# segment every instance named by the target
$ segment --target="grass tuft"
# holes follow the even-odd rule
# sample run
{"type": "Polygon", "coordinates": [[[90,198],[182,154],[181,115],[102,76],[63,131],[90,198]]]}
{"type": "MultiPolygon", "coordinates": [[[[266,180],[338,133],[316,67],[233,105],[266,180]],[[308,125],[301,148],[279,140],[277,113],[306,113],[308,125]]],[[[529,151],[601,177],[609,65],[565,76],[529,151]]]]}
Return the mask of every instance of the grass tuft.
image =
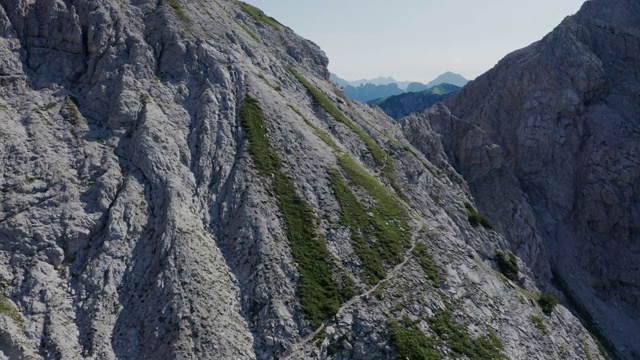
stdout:
{"type": "Polygon", "coordinates": [[[474,226],[481,225],[486,228],[490,229],[494,229],[491,223],[484,217],[478,213],[476,209],[470,204],[465,202],[464,204],[466,212],[467,212],[469,222],[474,226]]]}
{"type": "Polygon", "coordinates": [[[236,23],[256,41],[260,42],[260,39],[258,35],[253,32],[244,24],[238,20],[236,18],[236,23]]]}
{"type": "Polygon", "coordinates": [[[431,255],[427,247],[424,243],[417,243],[412,252],[415,257],[425,273],[435,287],[439,287],[439,276],[431,255]]]}
{"type": "Polygon", "coordinates": [[[5,296],[0,294],[0,315],[5,315],[12,319],[14,322],[24,328],[24,319],[20,313],[10,301],[5,296]]]}
{"type": "Polygon", "coordinates": [[[174,10],[176,14],[180,20],[186,23],[190,23],[190,20],[184,11],[181,4],[179,0],[169,0],[170,5],[174,10]]]}
{"type": "Polygon", "coordinates": [[[532,321],[535,327],[545,334],[547,333],[547,329],[542,317],[536,315],[532,315],[531,318],[532,321]]]}

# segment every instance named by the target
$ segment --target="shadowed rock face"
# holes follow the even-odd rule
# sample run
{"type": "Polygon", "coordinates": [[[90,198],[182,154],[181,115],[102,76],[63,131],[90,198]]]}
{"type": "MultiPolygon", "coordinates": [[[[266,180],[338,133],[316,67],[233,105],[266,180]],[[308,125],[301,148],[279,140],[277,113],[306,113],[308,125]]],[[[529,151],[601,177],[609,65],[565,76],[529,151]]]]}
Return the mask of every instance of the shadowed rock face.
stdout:
{"type": "MultiPolygon", "coordinates": [[[[434,331],[433,318],[459,325],[456,336],[516,359],[602,358],[587,331],[562,305],[544,316],[531,294],[539,292],[529,268],[519,261],[522,289],[497,273],[494,252],[508,243],[499,233],[470,225],[464,203],[474,203],[465,182],[448,163],[442,140],[428,126],[419,128],[422,141],[412,148],[397,124],[380,111],[340,98],[340,91],[328,81],[327,59],[320,48],[238,1],[66,0],[0,0],[0,358],[23,359],[262,359],[277,358],[394,359],[403,349],[391,335],[390,323],[430,338],[442,353],[453,353],[452,335],[434,331]],[[343,292],[336,306],[300,296],[315,279],[316,269],[303,268],[310,258],[327,266],[319,299],[334,293],[333,283],[343,292]],[[324,244],[325,252],[295,251],[312,243],[324,244]],[[393,248],[387,234],[406,241],[393,248]],[[318,235],[310,239],[291,239],[298,233],[318,235]],[[377,265],[377,284],[366,272],[377,265]],[[379,260],[385,252],[395,252],[392,260],[379,260]],[[531,319],[542,315],[546,330],[531,319]],[[290,209],[303,209],[306,217],[294,215],[290,209]],[[377,220],[391,211],[398,218],[377,220]],[[503,345],[502,350],[492,339],[493,333],[503,345]],[[260,142],[260,151],[248,150],[260,142]]],[[[586,79],[585,86],[593,100],[605,92],[588,90],[608,81],[586,79]]],[[[442,138],[449,149],[453,139],[442,138]]]]}
{"type": "Polygon", "coordinates": [[[537,275],[544,281],[551,278],[552,272],[566,284],[568,292],[589,311],[592,321],[625,358],[640,358],[640,344],[637,340],[640,326],[640,2],[621,0],[594,0],[586,2],[577,14],[567,18],[542,40],[506,56],[496,67],[469,84],[460,92],[419,119],[405,119],[405,134],[411,139],[416,127],[407,124],[428,120],[433,130],[440,134],[450,162],[465,177],[479,206],[508,240],[512,249],[536,270],[537,275]]]}

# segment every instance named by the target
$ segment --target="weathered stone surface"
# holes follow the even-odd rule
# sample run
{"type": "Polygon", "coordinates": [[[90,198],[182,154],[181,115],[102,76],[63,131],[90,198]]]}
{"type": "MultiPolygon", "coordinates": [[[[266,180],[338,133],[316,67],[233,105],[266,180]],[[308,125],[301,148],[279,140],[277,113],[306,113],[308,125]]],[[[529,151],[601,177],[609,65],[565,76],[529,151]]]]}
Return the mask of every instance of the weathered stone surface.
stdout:
{"type": "Polygon", "coordinates": [[[640,102],[640,7],[636,1],[614,0],[588,0],[577,14],[567,18],[542,40],[505,57],[496,67],[469,84],[458,94],[423,115],[405,120],[405,134],[417,146],[433,131],[439,134],[450,162],[467,180],[480,208],[508,240],[511,248],[534,269],[542,284],[552,278],[551,268],[568,286],[568,291],[590,312],[591,321],[616,348],[619,356],[626,358],[640,358],[640,349],[636,334],[640,333],[640,267],[640,201],[640,112],[638,106],[640,102]],[[419,125],[426,120],[430,125],[419,125]]]}
{"type": "MultiPolygon", "coordinates": [[[[510,358],[601,357],[582,325],[560,305],[546,320],[549,332],[543,335],[530,319],[541,312],[524,290],[504,279],[495,271],[494,250],[507,244],[497,233],[470,225],[463,203],[473,202],[466,184],[447,162],[442,144],[432,131],[427,132],[426,157],[408,143],[397,123],[379,111],[341,98],[339,90],[328,81],[327,58],[316,46],[282,25],[272,26],[247,14],[239,2],[209,0],[181,2],[131,1],[0,0],[0,310],[0,358],[168,359],[173,358],[242,359],[297,358],[396,358],[388,327],[389,319],[419,318],[421,330],[434,337],[425,320],[447,307],[453,308],[456,320],[464,324],[472,337],[495,333],[510,358]],[[326,328],[312,329],[301,308],[298,292],[300,274],[288,241],[285,222],[266,176],[261,176],[247,148],[248,142],[238,114],[248,96],[256,100],[264,114],[270,146],[282,159],[282,171],[293,179],[298,196],[311,206],[336,268],[353,279],[357,295],[343,304],[335,316],[325,320],[326,328]],[[408,228],[413,243],[428,244],[443,285],[435,287],[407,247],[401,264],[387,269],[387,277],[374,287],[366,285],[350,231],[340,220],[340,209],[326,171],[337,166],[336,151],[321,140],[307,121],[328,134],[339,150],[393,190],[381,170],[392,175],[409,214],[408,228]],[[324,111],[289,70],[290,66],[309,80],[365,134],[360,136],[324,111]],[[394,159],[393,170],[380,167],[361,136],[369,137],[394,159]]],[[[522,281],[530,292],[539,292],[523,263],[522,281]]],[[[353,188],[363,202],[373,203],[363,189],[353,188]]]]}

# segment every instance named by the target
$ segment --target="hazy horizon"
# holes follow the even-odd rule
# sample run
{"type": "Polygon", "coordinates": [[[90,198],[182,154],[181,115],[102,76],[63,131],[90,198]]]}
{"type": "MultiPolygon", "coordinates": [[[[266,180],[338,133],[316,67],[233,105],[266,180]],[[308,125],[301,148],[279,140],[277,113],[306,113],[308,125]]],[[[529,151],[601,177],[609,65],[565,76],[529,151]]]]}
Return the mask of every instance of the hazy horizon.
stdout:
{"type": "Polygon", "coordinates": [[[411,81],[428,82],[447,71],[457,73],[471,80],[490,69],[507,54],[539,40],[561,22],[563,18],[578,11],[584,0],[517,2],[502,0],[487,0],[483,2],[468,0],[457,0],[446,2],[418,0],[406,0],[394,3],[377,0],[324,1],[298,0],[245,0],[301,35],[319,45],[329,58],[329,70],[344,79],[350,81],[383,77],[392,77],[398,81],[411,81]]]}

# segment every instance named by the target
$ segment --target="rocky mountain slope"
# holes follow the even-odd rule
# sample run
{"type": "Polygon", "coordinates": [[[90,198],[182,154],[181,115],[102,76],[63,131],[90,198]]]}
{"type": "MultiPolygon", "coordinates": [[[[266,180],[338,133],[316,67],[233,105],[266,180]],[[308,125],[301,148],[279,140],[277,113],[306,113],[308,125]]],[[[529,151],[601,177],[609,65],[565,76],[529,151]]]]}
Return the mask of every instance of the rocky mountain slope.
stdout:
{"type": "Polygon", "coordinates": [[[405,135],[418,147],[433,130],[439,134],[450,162],[467,180],[480,209],[506,238],[511,249],[534,269],[539,278],[553,282],[591,330],[597,333],[619,357],[630,359],[640,358],[640,191],[640,4],[632,0],[592,0],[586,2],[577,14],[567,18],[542,40],[507,56],[492,70],[470,83],[459,93],[422,116],[404,119],[405,135]]]}
{"type": "Polygon", "coordinates": [[[0,335],[0,359],[232,359],[507,358],[518,359],[603,358],[590,334],[567,309],[542,296],[527,266],[514,257],[495,252],[508,244],[476,211],[466,183],[449,164],[438,134],[422,129],[419,147],[411,146],[396,123],[381,112],[342,98],[339,89],[328,81],[327,58],[319,48],[251,6],[232,0],[165,1],[129,0],[0,0],[0,335]]]}

